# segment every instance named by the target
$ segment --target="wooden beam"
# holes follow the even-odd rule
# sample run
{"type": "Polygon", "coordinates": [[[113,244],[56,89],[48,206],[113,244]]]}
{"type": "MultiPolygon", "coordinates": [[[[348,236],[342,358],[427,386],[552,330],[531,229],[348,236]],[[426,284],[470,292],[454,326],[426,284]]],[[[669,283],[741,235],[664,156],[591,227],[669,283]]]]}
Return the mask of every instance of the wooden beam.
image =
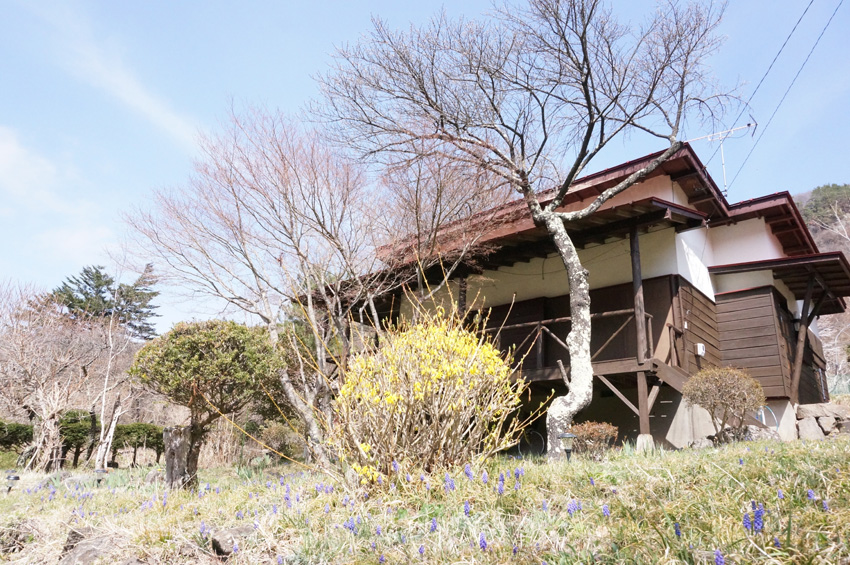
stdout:
{"type": "Polygon", "coordinates": [[[630,238],[630,248],[634,302],[635,318],[637,341],[637,354],[636,356],[638,364],[643,364],[647,350],[646,322],[644,296],[642,281],[639,240],[637,225],[631,227],[630,238]]]}
{"type": "Polygon", "coordinates": [[[809,326],[813,323],[815,317],[819,314],[821,306],[822,306],[828,296],[828,292],[823,292],[819,297],[812,308],[806,321],[806,325],[809,326]]]}
{"type": "Polygon", "coordinates": [[[652,412],[651,411],[653,407],[661,388],[659,385],[654,385],[650,391],[648,399],[648,411],[652,412]]]}
{"type": "Polygon", "coordinates": [[[796,405],[799,401],[799,387],[808,329],[807,322],[812,296],[815,284],[815,276],[811,274],[809,279],[802,309],[800,317],[791,383],[791,403],[796,405]]]}
{"type": "Polygon", "coordinates": [[[640,370],[637,374],[638,404],[639,408],[640,433],[641,435],[650,434],[649,412],[649,408],[646,373],[640,370]]]}
{"type": "Polygon", "coordinates": [[[640,416],[640,412],[638,408],[621,393],[608,379],[601,375],[596,375],[609,389],[637,415],[640,416]]]}

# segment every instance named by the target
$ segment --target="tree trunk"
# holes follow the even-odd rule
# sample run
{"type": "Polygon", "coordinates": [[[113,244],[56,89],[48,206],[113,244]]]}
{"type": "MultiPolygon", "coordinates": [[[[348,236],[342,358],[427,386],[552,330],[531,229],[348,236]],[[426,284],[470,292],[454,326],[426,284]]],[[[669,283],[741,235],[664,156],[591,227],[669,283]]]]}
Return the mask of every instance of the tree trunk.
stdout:
{"type": "MultiPolygon", "coordinates": [[[[96,413],[93,407],[89,411],[90,424],[89,441],[87,448],[86,461],[90,461],[95,447],[98,441],[98,430],[96,413]]],[[[76,457],[74,465],[76,468],[76,457]]]]}
{"type": "Polygon", "coordinates": [[[568,347],[570,358],[569,375],[564,375],[568,390],[567,395],[554,399],[547,413],[547,427],[548,453],[550,457],[560,457],[564,455],[558,435],[567,432],[575,415],[591,402],[593,386],[593,369],[591,359],[590,343],[591,335],[590,300],[588,272],[581,264],[575,247],[568,235],[562,220],[553,214],[547,217],[545,223],[566,269],[570,286],[570,308],[571,326],[565,341],[568,347]]]}
{"type": "Polygon", "coordinates": [[[164,428],[163,435],[165,447],[166,469],[165,486],[174,489],[181,488],[188,489],[197,485],[197,475],[200,450],[205,433],[200,426],[194,424],[183,427],[164,428]]]}
{"type": "Polygon", "coordinates": [[[119,393],[114,405],[108,429],[102,441],[98,444],[97,453],[95,461],[95,469],[105,469],[107,466],[107,455],[111,453],[113,440],[118,421],[122,413],[121,408],[121,397],[119,393]]]}
{"type": "Polygon", "coordinates": [[[59,470],[62,457],[62,442],[58,415],[51,415],[48,419],[42,420],[38,426],[37,434],[34,434],[34,440],[35,450],[27,466],[27,470],[42,471],[48,472],[54,470],[59,470]]]}
{"type": "Polygon", "coordinates": [[[184,487],[188,482],[189,477],[187,468],[190,437],[190,427],[179,427],[165,428],[163,432],[163,439],[165,447],[166,474],[165,479],[165,485],[169,488],[175,489],[184,487]]]}

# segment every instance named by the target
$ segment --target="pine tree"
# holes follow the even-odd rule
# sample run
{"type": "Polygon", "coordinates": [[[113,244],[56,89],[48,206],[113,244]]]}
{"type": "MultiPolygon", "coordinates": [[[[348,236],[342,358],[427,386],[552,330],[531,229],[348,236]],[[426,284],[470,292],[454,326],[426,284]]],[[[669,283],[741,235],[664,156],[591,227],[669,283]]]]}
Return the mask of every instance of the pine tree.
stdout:
{"type": "Polygon", "coordinates": [[[152,304],[153,299],[160,293],[152,288],[157,282],[152,265],[148,263],[142,273],[132,284],[116,283],[115,278],[108,274],[103,266],[92,266],[84,267],[78,276],[70,277],[51,293],[52,298],[64,306],[69,317],[79,320],[90,318],[106,318],[115,315],[119,321],[137,339],[150,340],[157,336],[150,319],[158,315],[153,312],[157,307],[152,304]]]}

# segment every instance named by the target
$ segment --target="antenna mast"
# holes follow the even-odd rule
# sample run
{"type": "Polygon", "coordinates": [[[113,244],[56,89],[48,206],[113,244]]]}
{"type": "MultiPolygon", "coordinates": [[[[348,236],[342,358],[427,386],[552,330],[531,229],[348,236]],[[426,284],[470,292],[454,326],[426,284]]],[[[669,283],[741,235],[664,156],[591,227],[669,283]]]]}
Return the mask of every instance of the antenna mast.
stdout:
{"type": "Polygon", "coordinates": [[[691,142],[705,139],[710,142],[719,141],[720,145],[721,162],[722,166],[724,187],[723,192],[724,197],[728,197],[728,188],[725,164],[725,156],[723,146],[723,141],[730,137],[735,132],[751,128],[753,128],[753,131],[751,135],[754,135],[758,125],[753,119],[753,121],[743,126],[736,127],[731,129],[713,133],[700,137],[689,140],[688,142],[691,142]]]}

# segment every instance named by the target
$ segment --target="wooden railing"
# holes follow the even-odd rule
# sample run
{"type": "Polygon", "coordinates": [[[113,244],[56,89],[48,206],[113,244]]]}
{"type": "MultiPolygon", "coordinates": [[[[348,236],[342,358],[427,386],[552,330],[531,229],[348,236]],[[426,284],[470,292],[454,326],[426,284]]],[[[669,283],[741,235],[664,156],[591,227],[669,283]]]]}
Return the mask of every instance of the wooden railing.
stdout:
{"type": "MultiPolygon", "coordinates": [[[[530,322],[520,323],[485,329],[485,333],[496,333],[496,344],[501,347],[499,336],[503,331],[527,328],[532,329],[529,333],[515,348],[515,358],[522,359],[531,354],[534,347],[536,369],[541,369],[545,367],[544,335],[549,337],[568,353],[569,349],[562,339],[548,326],[571,322],[570,316],[530,322]]],[[[591,314],[591,321],[601,319],[623,317],[623,321],[591,355],[591,361],[596,360],[599,356],[635,319],[635,309],[631,308],[591,314]]],[[[638,339],[631,357],[647,359],[651,358],[655,349],[653,337],[653,316],[648,313],[644,313],[644,323],[647,349],[642,356],[638,355],[640,344],[638,339]]]]}

